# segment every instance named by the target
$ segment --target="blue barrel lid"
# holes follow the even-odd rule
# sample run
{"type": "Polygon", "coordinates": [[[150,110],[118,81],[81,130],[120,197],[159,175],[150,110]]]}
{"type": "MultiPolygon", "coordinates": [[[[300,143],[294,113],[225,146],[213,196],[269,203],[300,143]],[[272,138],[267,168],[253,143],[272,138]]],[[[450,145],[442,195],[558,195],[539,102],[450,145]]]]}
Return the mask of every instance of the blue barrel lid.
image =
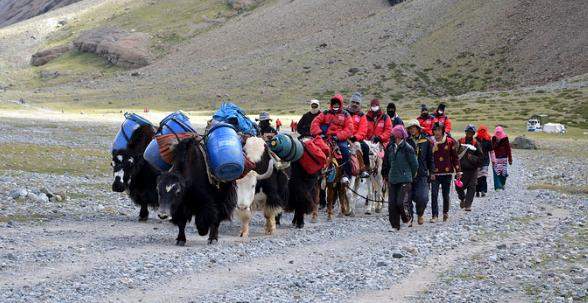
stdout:
{"type": "Polygon", "coordinates": [[[162,119],[160,123],[158,132],[161,134],[179,133],[167,125],[170,123],[174,122],[181,127],[183,131],[179,132],[196,132],[192,126],[190,121],[188,117],[184,113],[180,111],[175,112],[170,114],[163,119],[162,119]],[[165,128],[169,131],[165,131],[164,129],[165,128]]]}

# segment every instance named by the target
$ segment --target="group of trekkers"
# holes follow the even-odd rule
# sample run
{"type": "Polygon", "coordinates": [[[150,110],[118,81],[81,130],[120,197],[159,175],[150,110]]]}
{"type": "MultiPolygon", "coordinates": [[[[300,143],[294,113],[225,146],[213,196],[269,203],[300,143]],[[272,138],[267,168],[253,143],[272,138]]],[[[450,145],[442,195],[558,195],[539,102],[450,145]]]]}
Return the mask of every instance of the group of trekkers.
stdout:
{"type": "MultiPolygon", "coordinates": [[[[310,100],[310,110],[301,117],[296,126],[296,130],[301,137],[313,137],[320,136],[335,142],[341,152],[344,175],[341,179],[341,184],[348,184],[351,176],[350,153],[350,143],[360,142],[363,161],[365,168],[360,177],[368,177],[370,172],[369,159],[370,151],[365,141],[382,144],[385,150],[381,172],[388,190],[389,216],[392,227],[400,230],[400,221],[412,226],[415,210],[418,224],[423,225],[425,212],[431,191],[431,223],[437,222],[439,215],[439,188],[442,196],[442,220],[447,221],[449,217],[450,195],[451,184],[454,183],[460,202],[460,207],[466,211],[471,211],[474,197],[485,197],[488,190],[487,180],[490,163],[492,167],[495,190],[503,190],[508,176],[508,165],[513,165],[509,141],[503,127],[497,125],[492,136],[487,126],[469,124],[464,128],[465,136],[459,139],[451,137],[452,123],[445,111],[447,105],[440,103],[432,114],[426,105],[421,105],[419,117],[404,121],[397,115],[395,103],[388,103],[384,112],[381,107],[381,100],[371,99],[367,113],[362,112],[363,95],[357,91],[349,98],[349,103],[345,107],[343,95],[337,94],[331,98],[328,109],[321,110],[320,100],[310,100]]],[[[263,112],[258,120],[262,135],[272,136],[278,132],[272,127],[269,113],[263,112]]]]}

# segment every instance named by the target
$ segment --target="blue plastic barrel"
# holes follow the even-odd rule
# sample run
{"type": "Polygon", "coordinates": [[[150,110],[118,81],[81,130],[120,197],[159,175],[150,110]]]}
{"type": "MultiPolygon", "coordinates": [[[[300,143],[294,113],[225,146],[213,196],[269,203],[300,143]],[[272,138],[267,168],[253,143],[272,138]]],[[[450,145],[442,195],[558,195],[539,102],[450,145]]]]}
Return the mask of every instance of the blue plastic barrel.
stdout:
{"type": "Polygon", "coordinates": [[[159,147],[158,143],[156,139],[152,139],[152,140],[149,144],[144,152],[143,156],[146,161],[152,166],[157,169],[161,171],[166,171],[170,169],[171,165],[165,162],[161,156],[159,147]]]}
{"type": "Polygon", "coordinates": [[[245,161],[240,137],[231,125],[224,123],[218,123],[209,130],[206,141],[206,146],[210,169],[217,178],[222,181],[232,181],[241,176],[244,170],[244,163],[245,161]]]}
{"type": "Polygon", "coordinates": [[[125,113],[124,115],[125,119],[120,128],[116,136],[112,145],[111,151],[119,150],[123,150],[127,148],[129,141],[132,136],[135,130],[142,126],[147,125],[153,125],[149,121],[142,117],[136,114],[132,113],[125,113]]]}
{"type": "MultiPolygon", "coordinates": [[[[160,122],[159,129],[156,135],[178,134],[191,132],[195,132],[188,117],[180,111],[178,111],[168,115],[160,122]]],[[[155,168],[161,171],[168,171],[172,166],[164,161],[160,154],[159,146],[156,139],[154,138],[147,147],[143,155],[144,159],[155,168]]]]}
{"type": "Polygon", "coordinates": [[[164,135],[174,133],[178,133],[195,132],[195,131],[188,117],[180,111],[172,113],[163,119],[160,124],[159,134],[164,135]]]}

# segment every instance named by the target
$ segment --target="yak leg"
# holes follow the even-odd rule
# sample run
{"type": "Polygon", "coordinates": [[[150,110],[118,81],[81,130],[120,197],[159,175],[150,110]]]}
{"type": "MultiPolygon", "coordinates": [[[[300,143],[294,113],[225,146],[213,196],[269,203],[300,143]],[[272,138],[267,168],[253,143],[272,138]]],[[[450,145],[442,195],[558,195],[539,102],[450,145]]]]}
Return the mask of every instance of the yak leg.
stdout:
{"type": "Polygon", "coordinates": [[[294,221],[295,227],[300,229],[304,227],[305,223],[304,222],[304,212],[300,210],[296,209],[294,215],[294,221]]]}
{"type": "Polygon", "coordinates": [[[213,244],[218,242],[218,235],[220,222],[214,222],[210,228],[209,236],[208,240],[208,244],[213,244]]]}
{"type": "Polygon", "coordinates": [[[270,208],[266,207],[264,210],[264,215],[266,219],[266,222],[265,231],[267,235],[271,235],[275,232],[276,228],[276,218],[277,214],[282,210],[278,208],[270,208]]]}
{"type": "Polygon", "coordinates": [[[312,208],[311,223],[317,223],[318,221],[318,213],[320,201],[320,185],[317,183],[315,186],[315,192],[312,203],[312,208]]]}
{"type": "Polygon", "coordinates": [[[278,213],[275,217],[276,226],[280,226],[281,224],[280,220],[281,220],[282,215],[281,211],[280,213],[278,213]]]}
{"type": "Polygon", "coordinates": [[[336,197],[337,193],[335,187],[331,184],[327,186],[327,219],[328,221],[332,221],[333,217],[333,210],[336,197]]]}
{"type": "Polygon", "coordinates": [[[149,210],[148,212],[148,207],[147,203],[142,201],[141,205],[140,203],[140,208],[139,219],[137,219],[141,222],[144,222],[148,220],[149,210]]]}
{"type": "Polygon", "coordinates": [[[185,230],[186,225],[186,221],[181,221],[183,222],[178,223],[178,235],[176,239],[176,245],[181,246],[185,246],[186,241],[185,230]]]}
{"type": "Polygon", "coordinates": [[[251,219],[251,211],[249,207],[243,209],[239,208],[237,210],[239,216],[242,223],[241,231],[240,233],[240,237],[247,238],[249,234],[249,226],[251,219]]]}

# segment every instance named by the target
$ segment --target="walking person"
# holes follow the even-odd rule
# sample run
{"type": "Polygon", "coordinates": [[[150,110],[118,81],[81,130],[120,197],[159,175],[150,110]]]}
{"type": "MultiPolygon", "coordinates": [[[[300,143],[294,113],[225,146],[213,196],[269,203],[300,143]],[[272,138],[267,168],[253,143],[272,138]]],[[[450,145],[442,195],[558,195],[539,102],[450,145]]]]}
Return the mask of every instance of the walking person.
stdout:
{"type": "Polygon", "coordinates": [[[310,110],[303,115],[300,119],[297,126],[297,131],[301,137],[311,137],[311,132],[310,130],[312,121],[320,114],[320,101],[315,99],[310,100],[310,110]]]}
{"type": "Polygon", "coordinates": [[[282,125],[282,123],[280,119],[278,118],[275,123],[276,125],[276,130],[279,132],[282,125]]]}
{"type": "MultiPolygon", "coordinates": [[[[408,142],[415,151],[418,162],[418,169],[417,174],[412,183],[410,211],[412,217],[414,213],[414,208],[412,202],[414,202],[416,207],[417,223],[421,226],[424,222],[424,213],[428,202],[429,196],[430,177],[434,171],[434,164],[432,150],[432,143],[424,132],[418,120],[414,119],[409,121],[406,125],[409,135],[408,142]]],[[[412,226],[412,219],[411,222],[409,226],[412,226]]]]}
{"type": "Polygon", "coordinates": [[[509,140],[507,135],[504,130],[500,125],[495,128],[495,133],[492,139],[492,151],[490,154],[493,167],[494,187],[496,191],[505,189],[506,180],[508,176],[508,165],[512,165],[512,155],[509,140]]]}
{"type": "Polygon", "coordinates": [[[433,126],[433,148],[434,172],[431,178],[431,202],[432,214],[431,223],[435,223],[438,219],[439,212],[438,207],[438,199],[439,187],[441,187],[443,200],[443,221],[447,221],[450,202],[450,191],[453,173],[456,173],[456,178],[461,178],[461,169],[458,156],[455,150],[456,142],[445,133],[445,129],[442,123],[436,122],[433,126]]]}
{"type": "Polygon", "coordinates": [[[456,186],[456,190],[460,201],[460,208],[465,209],[465,211],[471,211],[471,208],[473,201],[477,183],[478,172],[482,164],[483,155],[479,144],[474,137],[476,133],[476,129],[474,125],[470,124],[465,127],[465,137],[459,139],[460,147],[460,153],[458,154],[462,171],[461,186],[456,186]]]}
{"type": "Polygon", "coordinates": [[[382,169],[382,174],[389,187],[388,207],[389,213],[389,220],[392,227],[398,230],[400,229],[400,219],[405,223],[412,221],[410,210],[411,186],[418,169],[418,161],[414,150],[405,140],[408,136],[405,129],[402,125],[397,125],[392,130],[392,134],[394,141],[389,144],[385,153],[382,169]]]}
{"type": "Polygon", "coordinates": [[[488,170],[490,162],[490,153],[492,150],[492,145],[491,136],[489,132],[488,127],[484,125],[480,125],[475,138],[480,146],[483,155],[482,160],[482,166],[478,172],[478,176],[476,188],[476,197],[486,197],[488,187],[487,184],[488,170]]]}

